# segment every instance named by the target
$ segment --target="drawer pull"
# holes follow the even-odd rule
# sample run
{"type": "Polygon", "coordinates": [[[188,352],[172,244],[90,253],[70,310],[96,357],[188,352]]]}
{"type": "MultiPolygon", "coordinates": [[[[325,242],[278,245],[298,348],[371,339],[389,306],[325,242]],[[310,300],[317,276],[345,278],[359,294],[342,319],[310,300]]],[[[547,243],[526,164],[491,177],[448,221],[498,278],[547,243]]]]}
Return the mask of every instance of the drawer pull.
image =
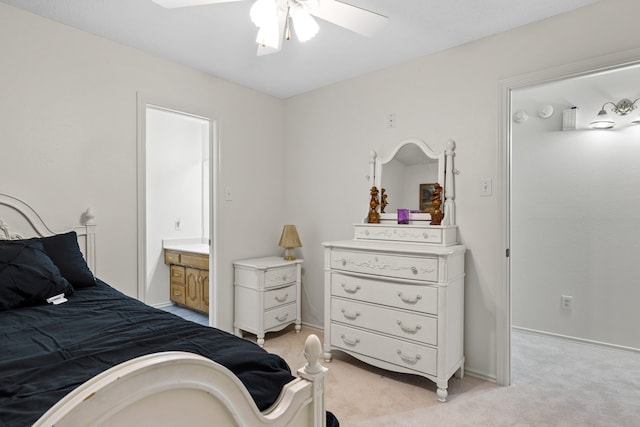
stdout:
{"type": "Polygon", "coordinates": [[[285,321],[288,317],[289,313],[284,313],[285,314],[278,316],[277,314],[274,318],[280,322],[281,322],[285,321]]]}
{"type": "Polygon", "coordinates": [[[356,286],[352,288],[348,288],[345,283],[342,283],[341,285],[345,292],[349,293],[350,294],[355,294],[359,290],[361,289],[360,285],[356,285],[356,286]]]}
{"type": "Polygon", "coordinates": [[[427,232],[423,232],[423,235],[424,239],[428,239],[429,236],[427,232]]]}
{"type": "Polygon", "coordinates": [[[410,298],[403,296],[403,293],[401,292],[397,292],[398,295],[402,301],[408,304],[416,304],[420,299],[421,301],[422,296],[419,294],[416,295],[415,298],[410,298]]]}
{"type": "Polygon", "coordinates": [[[277,302],[282,303],[286,301],[287,301],[288,297],[288,293],[281,297],[277,296],[274,297],[277,302]]]}
{"type": "Polygon", "coordinates": [[[346,266],[347,261],[345,260],[347,259],[342,258],[340,262],[341,262],[342,266],[346,266]]]}
{"type": "Polygon", "coordinates": [[[173,274],[174,277],[178,277],[182,275],[181,274],[179,271],[174,271],[173,274]]]}
{"type": "Polygon", "coordinates": [[[174,291],[174,296],[181,296],[182,294],[182,292],[175,290],[174,291]]]}
{"type": "Polygon", "coordinates": [[[353,339],[355,340],[350,340],[344,335],[346,334],[341,334],[340,336],[344,343],[348,345],[353,347],[357,345],[360,341],[360,339],[358,338],[353,339]]]}
{"type": "Polygon", "coordinates": [[[417,325],[413,328],[411,328],[403,324],[404,323],[400,320],[397,320],[397,323],[402,330],[403,331],[407,333],[415,334],[416,333],[421,329],[421,325],[419,324],[415,324],[417,325]]]}
{"type": "Polygon", "coordinates": [[[414,365],[421,359],[421,355],[417,353],[415,357],[411,357],[406,355],[399,349],[397,349],[397,353],[399,356],[405,363],[414,365]]]}
{"type": "Polygon", "coordinates": [[[344,317],[350,320],[355,320],[359,317],[361,313],[358,311],[354,312],[356,313],[348,312],[343,308],[341,311],[344,317]]]}
{"type": "Polygon", "coordinates": [[[417,274],[418,272],[417,268],[414,265],[413,267],[412,265],[411,270],[413,274],[417,274]]]}

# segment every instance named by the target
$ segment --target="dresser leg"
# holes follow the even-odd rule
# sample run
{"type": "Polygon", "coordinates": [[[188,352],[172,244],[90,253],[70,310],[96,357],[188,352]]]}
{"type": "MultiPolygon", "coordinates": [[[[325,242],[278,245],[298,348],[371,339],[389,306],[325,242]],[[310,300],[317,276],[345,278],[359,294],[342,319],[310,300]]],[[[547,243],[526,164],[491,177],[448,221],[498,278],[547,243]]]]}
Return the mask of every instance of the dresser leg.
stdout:
{"type": "Polygon", "coordinates": [[[257,343],[260,347],[264,347],[265,340],[264,337],[265,336],[264,334],[261,336],[257,336],[257,343]]]}
{"type": "Polygon", "coordinates": [[[234,335],[235,335],[241,338],[243,337],[243,335],[242,331],[238,328],[234,327],[234,335]]]}
{"type": "Polygon", "coordinates": [[[295,332],[298,333],[301,331],[301,325],[300,323],[296,323],[295,326],[295,332]]]}
{"type": "Polygon", "coordinates": [[[438,387],[437,392],[438,401],[441,402],[446,402],[447,396],[448,396],[448,392],[446,388],[442,388],[438,387]]]}
{"type": "Polygon", "coordinates": [[[324,354],[324,358],[325,362],[330,363],[332,358],[331,352],[329,351],[325,351],[324,354]]]}

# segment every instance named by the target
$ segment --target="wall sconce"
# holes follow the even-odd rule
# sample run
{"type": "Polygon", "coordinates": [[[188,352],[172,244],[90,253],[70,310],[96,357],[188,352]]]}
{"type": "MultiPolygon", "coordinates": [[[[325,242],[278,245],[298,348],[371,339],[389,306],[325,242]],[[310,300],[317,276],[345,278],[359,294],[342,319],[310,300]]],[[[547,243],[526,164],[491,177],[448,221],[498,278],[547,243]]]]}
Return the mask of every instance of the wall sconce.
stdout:
{"type": "Polygon", "coordinates": [[[302,245],[295,225],[285,225],[283,229],[281,237],[279,242],[279,246],[285,249],[285,253],[284,260],[291,261],[295,260],[295,254],[294,250],[298,247],[302,247],[302,245]]]}
{"type": "MultiPolygon", "coordinates": [[[[616,104],[610,101],[603,104],[595,119],[589,125],[590,128],[595,129],[609,129],[614,127],[615,123],[609,116],[605,108],[608,104],[612,105],[611,111],[621,116],[624,116],[630,113],[637,108],[636,104],[640,99],[640,98],[633,101],[625,98],[621,100],[616,104]]],[[[640,124],[640,115],[630,122],[633,124],[640,124]]]]}

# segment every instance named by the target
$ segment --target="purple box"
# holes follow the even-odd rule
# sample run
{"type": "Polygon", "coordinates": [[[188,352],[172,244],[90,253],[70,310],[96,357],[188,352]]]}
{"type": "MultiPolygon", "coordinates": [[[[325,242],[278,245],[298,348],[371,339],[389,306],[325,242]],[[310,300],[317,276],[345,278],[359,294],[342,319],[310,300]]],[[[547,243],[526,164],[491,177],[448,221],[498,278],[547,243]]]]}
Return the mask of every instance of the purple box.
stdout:
{"type": "Polygon", "coordinates": [[[409,224],[409,209],[399,209],[397,210],[398,220],[398,224],[409,224]]]}

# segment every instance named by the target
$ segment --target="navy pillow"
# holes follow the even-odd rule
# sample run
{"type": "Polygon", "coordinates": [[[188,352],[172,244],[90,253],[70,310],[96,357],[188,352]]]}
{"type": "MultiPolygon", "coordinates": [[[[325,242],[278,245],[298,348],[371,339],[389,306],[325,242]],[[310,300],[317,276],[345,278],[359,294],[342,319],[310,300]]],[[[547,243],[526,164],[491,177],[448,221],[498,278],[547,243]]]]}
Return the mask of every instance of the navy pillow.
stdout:
{"type": "Polygon", "coordinates": [[[73,287],[78,289],[87,287],[96,286],[96,281],[81,252],[78,243],[76,231],[72,231],[67,233],[30,240],[38,240],[42,241],[46,253],[60,271],[61,275],[69,281],[73,287]]]}
{"type": "Polygon", "coordinates": [[[42,242],[31,240],[11,240],[7,241],[0,241],[0,311],[22,306],[34,305],[44,303],[47,298],[63,293],[67,295],[73,293],[73,287],[60,273],[57,267],[45,252],[42,242]]]}

